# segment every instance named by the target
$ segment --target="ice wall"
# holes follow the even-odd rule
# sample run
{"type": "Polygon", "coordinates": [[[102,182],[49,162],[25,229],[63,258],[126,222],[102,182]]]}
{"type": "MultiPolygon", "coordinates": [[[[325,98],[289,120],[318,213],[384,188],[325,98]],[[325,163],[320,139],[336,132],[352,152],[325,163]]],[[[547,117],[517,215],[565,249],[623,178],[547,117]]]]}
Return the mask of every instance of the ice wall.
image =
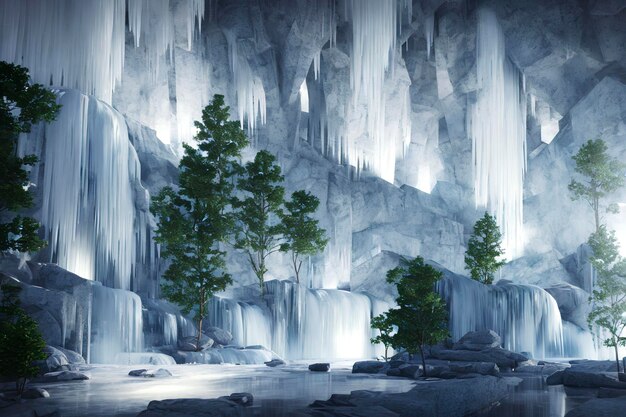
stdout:
{"type": "Polygon", "coordinates": [[[40,145],[41,175],[35,171],[33,182],[41,181],[39,189],[42,195],[41,219],[49,245],[51,259],[64,268],[82,277],[99,281],[110,287],[137,290],[143,289],[138,264],[143,263],[156,264],[156,252],[152,241],[147,210],[148,195],[140,183],[140,167],[136,152],[129,142],[126,123],[122,116],[110,107],[93,97],[86,96],[74,90],[62,90],[59,95],[58,101],[62,108],[55,122],[45,125],[44,129],[35,132],[26,140],[40,145]]]}
{"type": "MultiPolygon", "coordinates": [[[[438,284],[438,290],[448,305],[449,311],[449,325],[452,338],[456,341],[469,331],[492,329],[502,337],[503,347],[516,352],[530,352],[535,358],[578,356],[564,349],[563,327],[557,303],[546,291],[537,286],[505,283],[488,286],[463,276],[457,275],[446,271],[444,277],[438,284]]],[[[568,343],[567,348],[573,346],[568,343]]]]}
{"type": "Polygon", "coordinates": [[[526,167],[526,99],[523,75],[506,56],[504,35],[494,12],[488,9],[479,9],[477,13],[478,17],[477,50],[477,80],[479,87],[475,103],[468,106],[468,134],[472,142],[472,157],[474,172],[475,201],[477,207],[486,207],[488,211],[495,215],[503,235],[503,244],[508,260],[520,256],[523,249],[523,184],[526,167]]]}
{"type": "MultiPolygon", "coordinates": [[[[245,297],[246,301],[238,301],[222,298],[214,298],[211,302],[210,314],[208,320],[212,325],[224,328],[233,334],[234,342],[244,346],[260,344],[269,348],[279,355],[289,359],[342,359],[371,357],[374,353],[370,340],[373,334],[369,324],[372,313],[372,302],[366,295],[338,290],[313,290],[289,281],[273,281],[266,282],[266,296],[262,299],[258,296],[245,297]]],[[[381,310],[380,306],[375,304],[376,311],[381,310]]]]}

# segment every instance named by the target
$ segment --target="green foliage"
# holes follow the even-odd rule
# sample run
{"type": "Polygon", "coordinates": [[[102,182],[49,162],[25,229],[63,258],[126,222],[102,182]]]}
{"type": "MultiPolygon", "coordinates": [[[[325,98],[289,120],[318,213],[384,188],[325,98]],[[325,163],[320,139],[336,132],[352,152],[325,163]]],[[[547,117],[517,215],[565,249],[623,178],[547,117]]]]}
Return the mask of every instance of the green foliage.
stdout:
{"type": "Polygon", "coordinates": [[[19,396],[23,392],[27,379],[36,376],[40,369],[32,363],[35,361],[46,359],[46,355],[43,351],[45,344],[37,323],[20,307],[18,295],[21,287],[4,283],[0,288],[0,295],[2,295],[2,301],[0,305],[0,376],[16,381],[16,386],[19,396]]]}
{"type": "Polygon", "coordinates": [[[284,202],[284,188],[281,184],[284,179],[280,167],[276,164],[274,155],[264,150],[258,152],[253,161],[246,163],[243,174],[237,182],[238,189],[244,193],[244,197],[236,202],[239,227],[235,246],[246,251],[251,266],[259,281],[261,293],[264,294],[264,278],[267,271],[266,259],[271,254],[281,249],[282,226],[278,219],[283,217],[282,206],[284,202]]]}
{"type": "Polygon", "coordinates": [[[589,328],[595,329],[597,334],[599,329],[603,329],[608,336],[603,341],[604,346],[615,348],[617,367],[619,371],[618,346],[626,346],[626,337],[621,337],[626,325],[626,265],[626,260],[619,255],[619,247],[614,231],[607,231],[606,226],[601,225],[598,231],[591,235],[588,242],[593,251],[593,256],[590,260],[597,274],[597,282],[590,298],[592,309],[588,317],[589,328]]]}
{"type": "Polygon", "coordinates": [[[403,260],[402,265],[387,272],[387,282],[396,285],[398,293],[396,300],[397,308],[389,310],[388,315],[389,319],[393,325],[397,326],[397,331],[392,338],[392,344],[395,349],[403,348],[411,354],[420,353],[424,371],[426,371],[424,350],[426,346],[435,344],[448,337],[446,304],[433,288],[443,274],[426,263],[419,256],[410,261],[403,260]]]}
{"type": "Polygon", "coordinates": [[[502,236],[496,221],[495,217],[486,212],[484,216],[475,223],[472,235],[469,240],[465,258],[466,267],[470,272],[472,278],[485,284],[491,284],[493,281],[494,274],[501,266],[505,264],[504,260],[499,259],[504,253],[501,243],[502,236]]]}
{"type": "Polygon", "coordinates": [[[41,121],[51,122],[55,118],[60,106],[55,103],[55,94],[38,84],[30,84],[27,68],[0,61],[0,97],[4,98],[0,102],[0,219],[0,250],[35,251],[45,246],[45,242],[38,238],[37,232],[39,225],[34,219],[17,216],[13,212],[32,206],[32,196],[28,190],[29,182],[29,173],[23,168],[37,164],[36,155],[17,156],[17,143],[19,134],[29,132],[32,125],[41,121]]]}
{"type": "Polygon", "coordinates": [[[227,273],[222,244],[226,242],[235,224],[235,218],[230,207],[234,190],[234,177],[242,170],[239,161],[241,150],[249,143],[238,122],[229,120],[229,108],[225,106],[223,96],[215,95],[211,103],[202,112],[202,122],[195,122],[198,132],[196,136],[197,149],[184,144],[184,155],[179,164],[179,190],[166,186],[152,201],[151,209],[157,218],[156,242],[164,244],[161,255],[172,262],[163,276],[165,281],[162,287],[162,293],[169,300],[180,305],[185,313],[194,311],[198,329],[198,339],[201,335],[202,321],[206,315],[207,303],[214,293],[225,289],[232,281],[231,276],[227,273]]]}
{"type": "Polygon", "coordinates": [[[280,251],[285,252],[290,252],[292,256],[292,262],[297,282],[299,282],[299,274],[302,262],[299,255],[313,255],[323,250],[328,242],[324,229],[320,228],[317,220],[309,216],[316,211],[319,205],[319,199],[310,193],[303,190],[299,190],[292,193],[291,200],[284,203],[286,211],[282,214],[281,225],[281,231],[283,235],[284,242],[280,245],[280,251]]]}
{"type": "Polygon", "coordinates": [[[371,319],[371,327],[379,331],[379,335],[371,339],[371,344],[383,344],[385,349],[384,356],[384,360],[387,362],[389,359],[388,354],[388,350],[393,344],[393,338],[392,334],[394,329],[392,319],[388,313],[383,313],[371,319]]]}
{"type": "MultiPolygon", "coordinates": [[[[626,164],[610,157],[607,152],[607,146],[604,141],[600,139],[595,140],[590,140],[580,147],[578,153],[572,157],[576,164],[575,171],[584,178],[581,182],[573,178],[568,187],[573,200],[583,199],[590,205],[594,212],[596,231],[599,230],[601,220],[600,213],[601,206],[600,199],[624,186],[624,182],[626,173],[626,164]]],[[[611,213],[615,213],[619,211],[617,205],[611,204],[606,207],[605,211],[611,213]]]]}

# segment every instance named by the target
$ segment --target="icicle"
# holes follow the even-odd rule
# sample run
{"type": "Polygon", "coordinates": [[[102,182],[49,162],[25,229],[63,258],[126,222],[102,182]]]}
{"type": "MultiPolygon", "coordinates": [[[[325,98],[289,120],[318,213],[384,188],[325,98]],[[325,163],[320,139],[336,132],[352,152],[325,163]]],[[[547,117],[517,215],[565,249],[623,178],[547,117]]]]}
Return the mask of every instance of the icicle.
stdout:
{"type": "Polygon", "coordinates": [[[321,50],[314,55],[313,62],[314,75],[315,81],[319,79],[320,72],[321,56],[321,50]]]}
{"type": "Polygon", "coordinates": [[[472,141],[472,153],[474,169],[475,202],[477,207],[485,207],[495,215],[503,235],[503,243],[508,260],[520,255],[523,249],[523,183],[526,166],[526,97],[520,72],[506,57],[504,36],[496,17],[492,11],[481,8],[478,12],[477,57],[477,73],[479,88],[476,104],[468,106],[468,133],[472,141]]]}
{"type": "Polygon", "coordinates": [[[205,0],[188,0],[187,9],[188,7],[187,20],[187,50],[191,50],[192,46],[192,42],[194,37],[194,29],[197,22],[198,28],[198,33],[201,33],[201,24],[204,16],[205,10],[205,0]]]}
{"type": "Polygon", "coordinates": [[[428,59],[430,59],[431,50],[433,45],[434,39],[434,15],[429,15],[425,17],[424,26],[424,34],[426,42],[427,54],[428,59]]]}
{"type": "Polygon", "coordinates": [[[266,101],[265,92],[262,81],[258,76],[254,74],[245,56],[240,54],[236,38],[234,34],[226,32],[226,36],[229,48],[230,65],[233,76],[233,81],[237,97],[238,116],[242,127],[244,126],[244,121],[247,122],[248,133],[252,135],[258,122],[265,125],[266,119],[266,101]]]}

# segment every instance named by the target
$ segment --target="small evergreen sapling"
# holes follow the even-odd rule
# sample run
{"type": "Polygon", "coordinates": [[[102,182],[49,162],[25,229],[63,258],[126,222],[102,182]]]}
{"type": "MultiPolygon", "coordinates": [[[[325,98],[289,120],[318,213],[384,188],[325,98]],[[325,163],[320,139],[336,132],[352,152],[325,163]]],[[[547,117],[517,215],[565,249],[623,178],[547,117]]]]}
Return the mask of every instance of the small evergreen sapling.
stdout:
{"type": "Polygon", "coordinates": [[[284,241],[280,247],[280,251],[285,252],[290,252],[293,267],[295,272],[296,282],[300,282],[299,275],[302,263],[301,255],[312,255],[324,250],[328,240],[325,235],[325,230],[319,227],[318,221],[310,216],[317,210],[319,203],[319,199],[310,193],[303,190],[299,190],[291,194],[291,200],[284,203],[285,209],[282,215],[281,226],[284,241]]]}
{"type": "Polygon", "coordinates": [[[473,233],[469,240],[465,258],[466,267],[470,272],[471,277],[476,280],[485,284],[492,284],[495,272],[506,262],[500,258],[505,253],[501,246],[502,236],[496,221],[495,217],[486,212],[484,216],[476,222],[473,229],[473,233]]]}

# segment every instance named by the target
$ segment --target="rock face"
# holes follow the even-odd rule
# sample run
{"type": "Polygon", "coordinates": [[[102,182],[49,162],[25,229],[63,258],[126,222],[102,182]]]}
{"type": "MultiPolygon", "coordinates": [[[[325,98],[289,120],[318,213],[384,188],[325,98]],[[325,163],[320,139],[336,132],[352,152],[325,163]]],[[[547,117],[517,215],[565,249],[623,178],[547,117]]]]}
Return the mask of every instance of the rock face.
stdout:
{"type": "Polygon", "coordinates": [[[233,339],[232,335],[227,331],[217,327],[207,327],[203,329],[204,333],[210,338],[217,344],[220,345],[225,346],[231,343],[233,339]]]}
{"type": "Polygon", "coordinates": [[[618,398],[613,398],[593,399],[573,409],[566,414],[565,417],[612,417],[622,415],[626,406],[626,398],[622,397],[618,398]]]}
{"type": "Polygon", "coordinates": [[[480,351],[491,348],[501,347],[501,338],[495,331],[491,330],[470,332],[465,335],[454,344],[454,349],[461,350],[467,350],[480,351]]]}
{"type": "Polygon", "coordinates": [[[360,362],[355,362],[352,369],[352,373],[362,373],[373,374],[378,373],[384,369],[388,366],[385,362],[373,361],[358,361],[360,362]]]}
{"type": "Polygon", "coordinates": [[[252,410],[247,409],[247,406],[252,403],[252,396],[249,394],[233,394],[229,397],[222,397],[218,399],[168,399],[160,401],[151,401],[148,405],[147,409],[138,414],[137,417],[181,417],[186,416],[209,417],[226,417],[253,416],[252,410]],[[243,399],[250,400],[249,403],[242,403],[243,399]]]}
{"type": "Polygon", "coordinates": [[[202,335],[200,341],[200,345],[198,348],[198,341],[197,336],[190,336],[182,338],[178,342],[178,348],[183,351],[194,352],[205,350],[209,348],[214,344],[214,340],[206,335],[202,335]]]}

